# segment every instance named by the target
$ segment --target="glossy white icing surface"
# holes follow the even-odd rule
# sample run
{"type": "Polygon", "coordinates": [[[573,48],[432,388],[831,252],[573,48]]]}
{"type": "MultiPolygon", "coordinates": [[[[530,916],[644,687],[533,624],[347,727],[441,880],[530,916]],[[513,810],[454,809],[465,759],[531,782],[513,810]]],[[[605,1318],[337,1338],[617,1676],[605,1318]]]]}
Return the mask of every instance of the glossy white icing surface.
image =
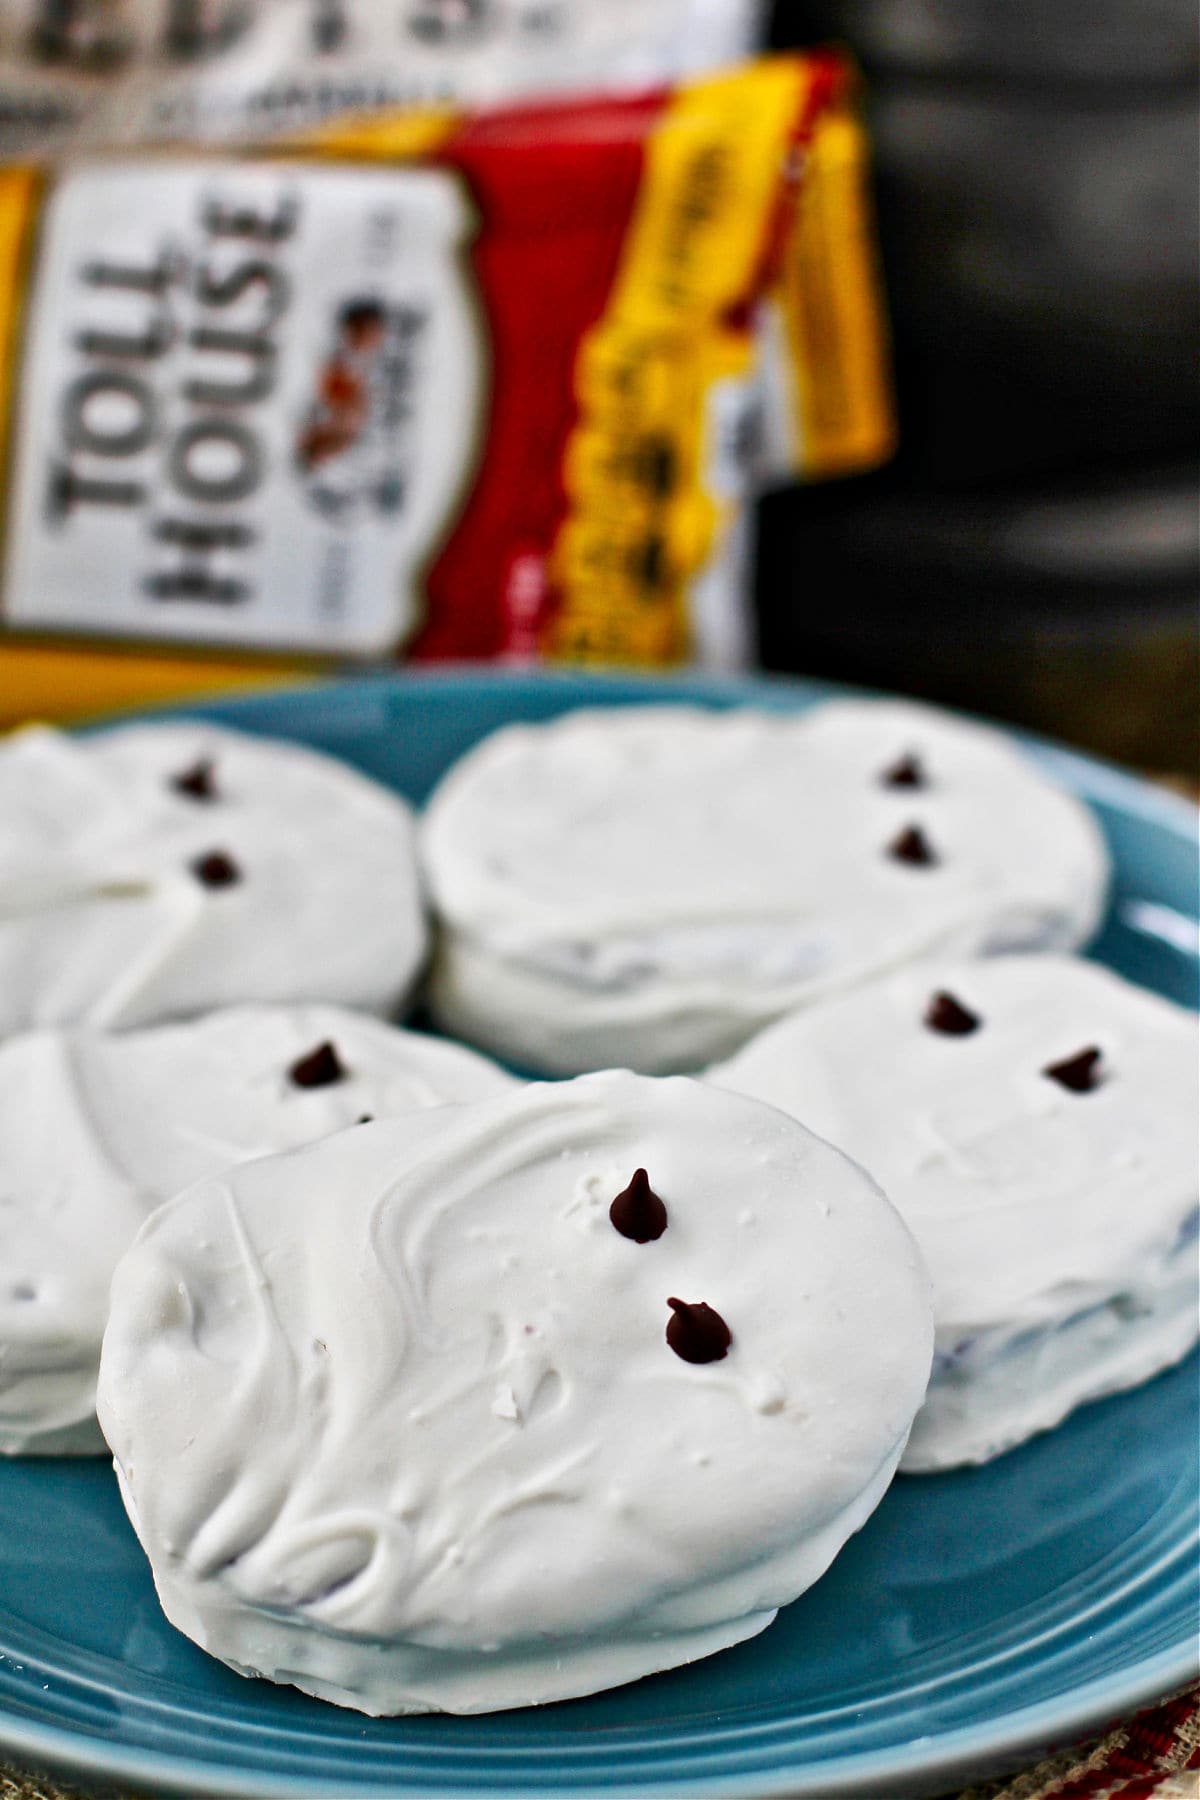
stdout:
{"type": "Polygon", "coordinates": [[[200,722],[130,725],[78,738],[34,727],[0,740],[0,1036],[33,1026],[84,1022],[109,1028],[134,1026],[247,1001],[319,1000],[389,1012],[404,1002],[424,960],[427,942],[410,810],[402,799],[335,760],[294,744],[247,736],[200,722]],[[215,851],[231,857],[241,877],[229,886],[205,887],[191,866],[215,851]],[[214,798],[197,800],[175,790],[172,780],[210,760],[214,798]]]}
{"type": "Polygon", "coordinates": [[[0,1452],[103,1451],[94,1416],[96,1374],[113,1268],[151,1210],[178,1190],[235,1162],[279,1152],[352,1125],[365,1114],[387,1115],[486,1096],[516,1086],[511,1077],[465,1049],[338,1008],[320,1006],[232,1008],[191,1022],[120,1035],[47,1028],[0,1043],[0,1452]],[[328,1085],[301,1088],[288,1073],[299,1060],[325,1043],[332,1043],[344,1075],[328,1085]]]}
{"type": "Polygon", "coordinates": [[[927,1278],[909,1234],[869,1178],[779,1112],[685,1079],[655,1080],[614,1071],[358,1129],[195,1186],[153,1216],[117,1270],[101,1368],[99,1414],[168,1618],[228,1663],[371,1713],[492,1710],[582,1694],[705,1654],[751,1635],[818,1576],[884,1493],[926,1386],[933,1338],[927,1278]],[[733,1335],[723,1361],[685,1362],[666,1343],[669,1296],[714,1307],[733,1335]],[[613,1229],[608,1207],[641,1166],[668,1210],[665,1233],[642,1245],[613,1229]]]}
{"type": "Polygon", "coordinates": [[[881,1183],[920,1243],[934,1283],[937,1353],[929,1394],[911,1438],[903,1466],[923,1470],[986,1459],[1065,1417],[1079,1403],[1136,1384],[1184,1354],[1197,1337],[1197,1016],[1082,959],[1012,956],[908,971],[779,1021],[708,1078],[781,1107],[854,1157],[881,1183]],[[1098,1086],[1076,1094],[1042,1072],[1093,1046],[1101,1051],[1098,1086]],[[923,1021],[932,995],[947,991],[981,1022],[967,1035],[940,1034],[923,1021]]]}
{"type": "Polygon", "coordinates": [[[1050,784],[1001,733],[908,702],[835,701],[801,715],[654,707],[581,711],[541,726],[510,726],[485,740],[444,777],[423,821],[422,843],[431,893],[444,925],[432,981],[435,1008],[447,1028],[524,1066],[555,1073],[626,1062],[648,1071],[691,1067],[726,1053],[779,1014],[915,959],[1019,948],[1070,949],[1091,935],[1104,905],[1108,857],[1088,809],[1050,784]],[[888,849],[909,826],[918,826],[938,859],[927,867],[896,860],[888,849]],[[920,788],[888,786],[884,778],[898,760],[916,755],[927,781],[920,788]]]}

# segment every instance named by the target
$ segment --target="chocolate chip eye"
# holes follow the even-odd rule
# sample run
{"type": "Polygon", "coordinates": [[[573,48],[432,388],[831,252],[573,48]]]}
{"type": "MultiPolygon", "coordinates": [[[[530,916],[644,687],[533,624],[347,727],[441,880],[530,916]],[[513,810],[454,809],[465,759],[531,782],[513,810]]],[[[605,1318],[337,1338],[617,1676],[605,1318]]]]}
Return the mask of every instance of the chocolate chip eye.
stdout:
{"type": "Polygon", "coordinates": [[[671,1296],[666,1303],[673,1311],[666,1328],[666,1339],[669,1346],[681,1359],[697,1365],[724,1359],[732,1342],[731,1332],[722,1317],[704,1302],[688,1303],[671,1296]]]}
{"type": "Polygon", "coordinates": [[[169,786],[177,793],[199,802],[210,802],[219,797],[214,778],[214,762],[210,759],[200,759],[190,768],[170,778],[169,786]]]}
{"type": "Polygon", "coordinates": [[[346,1078],[348,1071],[342,1063],[332,1042],[326,1041],[296,1061],[289,1070],[290,1079],[296,1085],[303,1088],[314,1088],[334,1084],[346,1078]]]}
{"type": "Polygon", "coordinates": [[[955,1036],[965,1036],[979,1029],[982,1020],[947,992],[939,991],[932,996],[924,1015],[924,1022],[928,1028],[943,1034],[955,1036]]]}
{"type": "Polygon", "coordinates": [[[1088,1047],[1068,1058],[1044,1068],[1041,1073],[1071,1092],[1080,1093],[1090,1091],[1100,1085],[1101,1078],[1098,1069],[1101,1059],[1101,1051],[1096,1047],[1088,1047]]]}
{"type": "Polygon", "coordinates": [[[893,859],[914,866],[933,866],[939,859],[921,829],[916,826],[908,826],[889,844],[887,853],[893,859]]]}
{"type": "Polygon", "coordinates": [[[238,866],[228,854],[222,851],[214,851],[194,861],[190,866],[192,873],[203,886],[216,889],[234,885],[241,880],[241,872],[238,866]]]}
{"type": "Polygon", "coordinates": [[[894,788],[925,788],[929,783],[922,763],[916,755],[908,754],[901,757],[885,771],[880,778],[882,785],[894,788]]]}
{"type": "Polygon", "coordinates": [[[650,1187],[646,1169],[640,1168],[635,1171],[628,1187],[615,1196],[609,1210],[609,1217],[614,1227],[621,1235],[638,1243],[643,1244],[660,1238],[666,1230],[668,1221],[666,1207],[661,1199],[650,1187]]]}
{"type": "Polygon", "coordinates": [[[357,1122],[359,1125],[375,1121],[374,1120],[374,1115],[365,1114],[360,1116],[357,1122]]]}

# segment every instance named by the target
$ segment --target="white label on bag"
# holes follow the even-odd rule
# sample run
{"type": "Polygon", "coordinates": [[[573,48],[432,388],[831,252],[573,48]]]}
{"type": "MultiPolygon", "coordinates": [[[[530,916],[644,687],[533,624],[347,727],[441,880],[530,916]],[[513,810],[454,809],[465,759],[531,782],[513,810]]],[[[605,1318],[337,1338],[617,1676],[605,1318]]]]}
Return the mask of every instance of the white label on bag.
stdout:
{"type": "Polygon", "coordinates": [[[353,654],[381,654],[406,641],[421,620],[420,576],[447,533],[479,451],[487,363],[460,251],[473,229],[470,203],[448,173],[180,162],[155,168],[109,163],[67,173],[47,202],[30,298],[5,577],[6,618],[21,628],[353,654]]]}

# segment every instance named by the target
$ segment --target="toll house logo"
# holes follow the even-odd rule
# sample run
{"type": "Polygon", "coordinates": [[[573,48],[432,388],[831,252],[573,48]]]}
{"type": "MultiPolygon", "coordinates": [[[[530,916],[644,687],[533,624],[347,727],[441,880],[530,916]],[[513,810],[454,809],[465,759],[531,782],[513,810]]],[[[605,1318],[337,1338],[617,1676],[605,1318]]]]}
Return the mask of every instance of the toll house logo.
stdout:
{"type": "Polygon", "coordinates": [[[311,505],[330,519],[346,520],[359,509],[373,509],[384,515],[401,510],[412,479],[422,344],[429,319],[420,307],[409,305],[388,306],[375,296],[361,296],[348,300],[338,311],[328,355],[319,368],[315,395],[297,438],[295,456],[311,505]]]}
{"type": "Polygon", "coordinates": [[[420,620],[420,574],[448,531],[476,452],[485,356],[461,254],[474,223],[453,179],[443,172],[172,164],[103,166],[68,176],[49,204],[29,301],[30,337],[19,404],[25,424],[11,496],[5,609],[16,624],[228,642],[377,653],[400,644],[420,620]]]}

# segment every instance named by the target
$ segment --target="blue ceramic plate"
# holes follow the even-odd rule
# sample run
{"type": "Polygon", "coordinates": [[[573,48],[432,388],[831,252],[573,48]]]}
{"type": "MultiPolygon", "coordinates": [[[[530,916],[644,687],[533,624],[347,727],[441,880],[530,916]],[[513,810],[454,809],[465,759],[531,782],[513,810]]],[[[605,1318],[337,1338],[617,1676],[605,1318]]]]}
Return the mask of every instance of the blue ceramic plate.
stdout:
{"type": "MultiPolygon", "coordinates": [[[[583,1701],[488,1717],[375,1721],[230,1674],[166,1625],[108,1468],[100,1462],[13,1461],[0,1468],[0,1745],[11,1758],[193,1796],[638,1796],[808,1796],[933,1794],[967,1776],[1026,1760],[1188,1680],[1196,1669],[1197,1367],[1195,1358],[1136,1392],[1085,1408],[1064,1426],[979,1470],[900,1480],[827,1576],[758,1639],[690,1667],[583,1701]]],[[[456,676],[386,679],[226,701],[195,710],[247,729],[297,738],[343,757],[420,802],[452,759],[489,729],[515,718],[543,718],[575,705],[684,698],[797,710],[827,691],[804,684],[456,676]]],[[[1037,761],[1096,808],[1118,867],[1113,910],[1094,954],[1132,979],[1197,1005],[1195,817],[1190,808],[1108,768],[1047,746],[1032,746],[1037,761]]]]}

